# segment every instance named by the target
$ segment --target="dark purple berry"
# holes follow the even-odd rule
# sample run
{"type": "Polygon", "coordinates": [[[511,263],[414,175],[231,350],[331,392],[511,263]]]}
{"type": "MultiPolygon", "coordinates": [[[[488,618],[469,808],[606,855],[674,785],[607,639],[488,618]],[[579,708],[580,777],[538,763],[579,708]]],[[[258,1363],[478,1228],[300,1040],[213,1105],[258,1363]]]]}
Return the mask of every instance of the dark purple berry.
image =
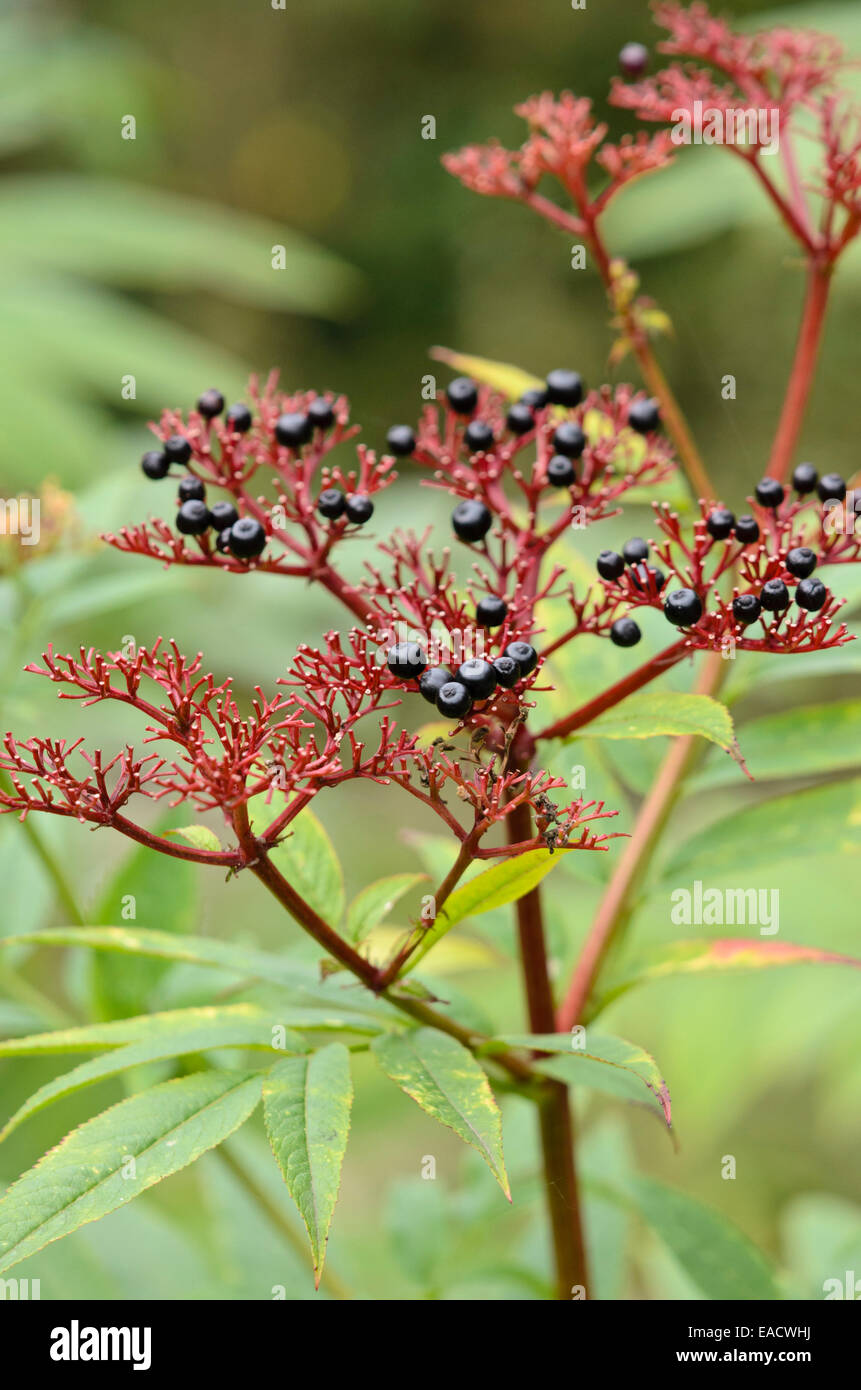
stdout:
{"type": "Polygon", "coordinates": [[[178,495],[181,503],[192,500],[205,501],[206,495],[204,483],[198,478],[192,475],[187,475],[180,479],[178,486],[178,495]]]}
{"type": "Polygon", "coordinates": [[[635,79],[643,75],[648,65],[649,57],[649,51],[643,44],[636,42],[627,42],[619,52],[618,59],[620,71],[626,78],[635,79]]]}
{"type": "Polygon", "coordinates": [[[639,625],[632,619],[628,617],[622,617],[613,623],[610,630],[610,638],[615,645],[625,648],[632,647],[640,641],[642,635],[639,625]]]}
{"type": "Polygon", "coordinates": [[[464,439],[471,452],[486,451],[492,447],[494,442],[493,430],[487,423],[480,420],[475,420],[470,422],[464,433],[464,439]]]}
{"type": "Polygon", "coordinates": [[[327,488],[320,494],[317,504],[317,509],[321,515],[328,519],[336,519],[344,514],[346,507],[346,498],[337,488],[327,488]]]}
{"type": "Polygon", "coordinates": [[[225,402],[222,393],[213,388],[203,392],[197,400],[197,410],[205,418],[210,419],[216,417],[223,411],[225,402]]]}
{"type": "Polygon", "coordinates": [[[583,383],[580,374],[575,371],[561,368],[552,370],[546,378],[546,391],[547,401],[559,405],[571,407],[578,405],[583,399],[583,383]]]}
{"type": "Polygon", "coordinates": [[[660,423],[660,412],[658,402],[653,398],[634,402],[629,406],[627,424],[642,435],[656,430],[660,423]]]}
{"type": "Polygon", "coordinates": [[[461,718],[469,714],[472,707],[472,698],[466,687],[460,681],[452,680],[442,686],[437,694],[436,705],[440,712],[448,717],[461,718]]]}
{"type": "Polygon", "coordinates": [[[508,689],[512,688],[521,678],[521,670],[517,662],[511,657],[504,654],[497,657],[492,664],[499,685],[508,689]]]}
{"type": "Polygon", "coordinates": [[[192,449],[190,442],[181,435],[172,435],[164,443],[164,452],[170,463],[186,464],[191,457],[192,449]]]}
{"type": "Polygon", "coordinates": [[[423,649],[416,643],[403,642],[396,645],[387,651],[386,658],[388,668],[392,675],[401,680],[418,679],[427,668],[427,661],[423,649]]]}
{"type": "Polygon", "coordinates": [[[726,539],[731,533],[736,520],[733,513],[725,508],[715,508],[709,514],[706,521],[706,527],[710,535],[716,539],[726,539]]]}
{"type": "Polygon", "coordinates": [[[558,426],[553,437],[553,445],[556,452],[571,458],[579,458],[583,452],[586,444],[586,437],[581,427],[576,422],[566,421],[558,426]]]}
{"type": "Polygon", "coordinates": [[[150,480],[161,480],[168,474],[170,463],[164,452],[152,450],[145,453],[141,460],[141,469],[150,480]]]}
{"type": "Polygon", "coordinates": [[[547,466],[547,480],[553,487],[569,487],[576,482],[576,471],[573,461],[562,454],[556,454],[550,460],[547,466]]]}
{"type": "Polygon", "coordinates": [[[813,550],[807,547],[796,547],[789,551],[786,558],[786,566],[791,574],[800,579],[806,578],[813,573],[817,563],[817,558],[813,550]]]}
{"type": "Polygon", "coordinates": [[[596,567],[599,574],[603,579],[610,581],[619,579],[624,572],[625,562],[621,554],[612,550],[605,550],[599,553],[596,562],[596,567]]]}
{"type": "Polygon", "coordinates": [[[492,665],[487,661],[480,658],[472,658],[461,664],[456,674],[456,680],[466,687],[473,699],[487,699],[492,693],[496,686],[496,676],[492,665]]]}
{"type": "Polygon", "coordinates": [[[230,407],[226,416],[226,421],[236,433],[245,433],[252,427],[252,414],[248,407],[240,402],[230,407]]]}
{"type": "Polygon", "coordinates": [[[785,492],[784,488],[778,480],[770,477],[764,477],[757,484],[755,490],[756,499],[762,506],[775,509],[779,507],[784,500],[785,492]]]}
{"type": "Polygon", "coordinates": [[[307,414],[313,428],[327,429],[334,423],[334,411],[333,404],[324,397],[317,396],[311,401],[307,408],[307,414]]]}
{"type": "Polygon", "coordinates": [[[349,521],[355,524],[362,525],[370,519],[374,511],[374,504],[368,496],[363,494],[354,494],[346,499],[345,508],[346,515],[349,521]]]}
{"type": "Polygon", "coordinates": [[[812,463],[804,462],[796,466],[792,476],[792,486],[799,494],[804,495],[814,491],[818,481],[818,472],[812,463]]]}
{"type": "Polygon", "coordinates": [[[825,604],[828,593],[826,587],[821,580],[815,577],[811,578],[805,577],[799,583],[795,591],[795,601],[801,607],[812,612],[819,611],[825,604]]]}
{"type": "Polygon", "coordinates": [[[219,532],[216,539],[216,548],[219,552],[224,553],[229,549],[230,539],[230,529],[229,527],[219,532]]]}
{"type": "Polygon", "coordinates": [[[215,502],[209,509],[210,525],[220,533],[229,528],[239,519],[238,513],[234,505],[230,501],[223,500],[215,502]]]}
{"type": "Polygon", "coordinates": [[[197,499],[192,499],[183,503],[180,507],[176,517],[176,527],[182,534],[193,535],[203,534],[209,527],[210,523],[209,512],[204,501],[197,499]]]}
{"type": "Polygon", "coordinates": [[[644,593],[649,593],[649,580],[653,581],[655,589],[659,592],[664,587],[666,580],[664,573],[658,567],[650,566],[641,563],[631,567],[630,572],[631,581],[637,589],[644,593]]]}
{"type": "Polygon", "coordinates": [[[523,676],[530,674],[536,667],[538,659],[538,655],[533,646],[525,641],[515,640],[507,645],[504,654],[514,660],[518,665],[523,676]]]}
{"type": "Polygon", "coordinates": [[[399,457],[407,457],[414,452],[416,445],[416,437],[412,428],[406,425],[395,425],[390,428],[387,434],[387,445],[391,453],[399,457]]]}
{"type": "Polygon", "coordinates": [[[732,608],[733,614],[737,621],[746,626],[752,624],[759,618],[761,611],[760,600],[753,593],[746,593],[733,598],[732,608]]]}
{"type": "Polygon", "coordinates": [[[842,500],[846,495],[846,483],[842,476],[836,473],[828,473],[820,478],[817,489],[818,496],[823,502],[831,499],[842,500]]]}
{"type": "Polygon", "coordinates": [[[305,443],[311,438],[313,426],[307,414],[299,412],[291,412],[280,415],[276,422],[274,431],[277,441],[282,445],[289,448],[296,448],[305,443]]]}
{"type": "Polygon", "coordinates": [[[478,392],[476,384],[470,377],[457,377],[449,384],[446,390],[446,394],[450,407],[455,413],[466,416],[471,415],[477,406],[478,392]]]}
{"type": "Polygon", "coordinates": [[[778,579],[773,579],[766,582],[761,592],[760,598],[763,609],[770,612],[778,612],[788,607],[790,600],[789,592],[785,583],[778,579]]]}
{"type": "Polygon", "coordinates": [[[745,546],[760,539],[760,528],[755,519],[749,515],[743,515],[736,520],[734,532],[736,539],[745,546]]]}
{"type": "Polygon", "coordinates": [[[673,625],[680,626],[691,626],[697,623],[702,616],[703,610],[702,601],[693,590],[686,588],[671,591],[667,596],[664,603],[664,614],[673,625]]]}
{"type": "Polygon", "coordinates": [[[229,549],[234,556],[244,559],[256,557],[262,552],[266,544],[266,533],[262,524],[253,517],[242,517],[230,527],[229,549]]]}
{"type": "Polygon", "coordinates": [[[534,410],[542,408],[548,404],[548,394],[546,388],[529,388],[520,395],[520,402],[534,410]]]}
{"type": "Polygon", "coordinates": [[[627,540],[623,546],[622,552],[625,562],[630,565],[636,564],[647,560],[649,555],[649,546],[645,540],[639,537],[634,537],[627,540]]]}
{"type": "Polygon", "coordinates": [[[523,402],[519,402],[511,405],[507,413],[506,420],[507,427],[510,432],[519,436],[527,433],[534,428],[535,424],[533,412],[529,405],[523,402]]]}
{"type": "Polygon", "coordinates": [[[492,514],[486,505],[478,500],[468,499],[459,503],[454,509],[451,519],[454,531],[461,540],[468,542],[479,542],[488,532],[492,524],[492,514]]]}
{"type": "Polygon", "coordinates": [[[422,674],[419,681],[419,692],[428,703],[435,704],[439,693],[443,686],[453,681],[453,674],[448,667],[440,666],[425,670],[422,674]]]}
{"type": "Polygon", "coordinates": [[[489,594],[480,600],[476,609],[476,624],[486,628],[492,628],[502,625],[508,613],[508,606],[502,598],[489,594]]]}

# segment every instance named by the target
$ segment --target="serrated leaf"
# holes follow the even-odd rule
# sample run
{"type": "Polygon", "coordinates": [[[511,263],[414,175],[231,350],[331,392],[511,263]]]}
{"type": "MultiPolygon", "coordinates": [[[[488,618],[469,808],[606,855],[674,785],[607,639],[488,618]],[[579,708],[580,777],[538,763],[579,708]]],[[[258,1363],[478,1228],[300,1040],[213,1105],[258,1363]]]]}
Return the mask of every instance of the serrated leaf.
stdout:
{"type": "Polygon", "coordinates": [[[261,1098],[262,1076],[209,1071],[170,1081],[123,1101],[77,1128],[7,1190],[0,1203],[0,1272],[91,1221],[98,1220],[222,1142],[250,1117],[261,1098]]]}
{"type": "Polygon", "coordinates": [[[451,928],[466,917],[475,916],[515,901],[530,891],[572,850],[557,850],[553,852],[542,848],[502,860],[456,889],[441,907],[435,921],[429,929],[417,933],[421,938],[421,942],[407,963],[406,972],[410,972],[451,928]]]}
{"type": "Polygon", "coordinates": [[[264,1119],[271,1146],[287,1186],[308,1231],[315,1274],[315,1286],[319,1286],[331,1222],[340,1186],[342,1164],[348,1140],[353,1093],[349,1054],[344,1046],[335,1042],[305,1057],[287,1058],[272,1069],[264,1083],[264,1119]]]}
{"type": "MultiPolygon", "coordinates": [[[[345,899],[343,872],[337,855],[327,832],[319,820],[310,809],[306,808],[292,822],[284,839],[270,853],[270,858],[284,876],[316,911],[333,927],[337,927],[343,914],[345,899]]],[[[250,808],[254,820],[254,802],[250,808]]]]}
{"type": "Polygon", "coordinates": [[[572,737],[616,739],[643,739],[659,736],[700,735],[729,752],[736,753],[736,743],[732,719],[727,707],[712,697],[702,694],[668,691],[664,692],[641,692],[631,695],[593,720],[572,737]]]}
{"type": "Polygon", "coordinates": [[[403,873],[378,880],[364,888],[351,902],[348,910],[345,934],[350,941],[357,943],[376,927],[406,893],[419,882],[427,881],[427,875],[419,873],[403,873]]]}
{"type": "Polygon", "coordinates": [[[421,1028],[412,1033],[385,1033],[372,1041],[371,1049],[383,1071],[427,1113],[453,1130],[482,1156],[509,1200],[510,1190],[503,1157],[501,1116],[486,1074],[470,1052],[455,1039],[435,1029],[421,1028]]]}
{"type": "Polygon", "coordinates": [[[543,388],[544,382],[539,378],[513,365],[453,351],[444,347],[433,347],[430,352],[431,357],[444,363],[459,372],[463,373],[488,386],[510,399],[517,399],[528,389],[543,388]]]}
{"type": "Polygon", "coordinates": [[[279,1054],[305,1052],[308,1046],[298,1034],[287,1031],[268,1015],[261,1013],[259,1017],[215,1018],[186,1032],[174,1032],[120,1046],[86,1062],[39,1088],[13,1115],[0,1132],[0,1142],[25,1120],[50,1104],[87,1086],[118,1075],[135,1067],[213,1049],[235,1047],[261,1049],[279,1054]],[[275,1042],[277,1028],[277,1048],[275,1042]]]}
{"type": "Polygon", "coordinates": [[[575,1034],[503,1034],[486,1045],[489,1051],[495,1041],[506,1045],[559,1054],[553,1057],[537,1059],[533,1063],[534,1068],[570,1085],[580,1085],[639,1103],[644,1102],[643,1089],[648,1089],[666,1125],[671,1125],[671,1104],[669,1090],[654,1058],[639,1046],[619,1037],[594,1034],[587,1028],[582,1049],[575,1034]]]}
{"type": "MultiPolygon", "coordinates": [[[[745,723],[742,730],[746,765],[756,780],[793,778],[847,771],[861,766],[861,744],[856,737],[861,720],[861,700],[850,699],[786,709],[745,723]]],[[[692,790],[720,785],[732,777],[732,771],[722,760],[710,763],[696,779],[692,790]]]]}
{"type": "Polygon", "coordinates": [[[171,829],[163,832],[168,835],[178,835],[194,847],[200,850],[220,852],[222,846],[218,838],[210,828],[204,825],[190,825],[185,827],[171,829]]]}

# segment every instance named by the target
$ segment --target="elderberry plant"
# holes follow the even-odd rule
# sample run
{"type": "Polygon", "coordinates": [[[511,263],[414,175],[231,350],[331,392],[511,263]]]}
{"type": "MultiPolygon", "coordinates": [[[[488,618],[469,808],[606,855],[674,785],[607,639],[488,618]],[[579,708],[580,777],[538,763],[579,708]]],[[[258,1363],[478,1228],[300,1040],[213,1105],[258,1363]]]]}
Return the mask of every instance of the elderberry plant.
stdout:
{"type": "MultiPolygon", "coordinates": [[[[471,190],[521,203],[585,242],[609,293],[616,363],[633,352],[646,385],[587,388],[577,371],[558,367],[542,381],[513,368],[443,353],[461,371],[412,424],[392,425],[382,455],[360,441],[346,397],[251,380],[247,400],[230,406],[211,388],[188,413],[166,409],[140,467],[171,499],[172,517],[135,522],[104,538],[121,553],[174,566],[288,577],[328,589],[338,624],[315,646],[302,644],[274,692],[257,687],[244,709],[230,683],[168,640],[127,652],[46,653],[28,668],[86,706],[118,701],[141,716],[143,744],[109,753],[55,736],[3,739],[0,811],[66,817],[227,876],[252,875],[319,947],[320,980],[308,981],[283,957],[223,942],[135,928],[74,927],[38,933],[38,942],[214,965],[246,983],[243,999],[3,1041],[0,1056],[92,1050],[98,1055],[39,1090],[8,1119],[3,1136],[54,1099],[157,1060],[177,1073],[81,1125],[0,1200],[0,1271],[121,1204],[227,1139],[261,1104],[273,1153],[307,1229],[319,1284],[350,1126],[350,1051],[369,1048],[387,1078],[479,1153],[509,1198],[497,1091],[517,1091],[537,1106],[557,1298],[589,1296],[589,1255],[584,1242],[569,1090],[578,1086],[637,1087],[669,1127],[671,1094],[655,1062],[639,1047],[593,1032],[608,954],[625,924],[632,888],[696,759],[696,734],[718,743],[745,768],[719,691],[730,655],[802,656],[853,640],[840,616],[839,567],[859,560],[858,498],[837,473],[794,460],[834,266],[861,226],[861,153],[857,117],[836,88],[843,57],[832,40],[783,29],[740,37],[700,5],[656,4],[655,18],[670,32],[659,51],[693,60],[646,76],[652,58],[639,44],[625,45],[611,100],[665,126],[699,101],[726,112],[739,101],[778,108],[787,170],[779,183],[755,142],[728,146],[760,182],[806,257],[809,293],[773,454],[739,517],[719,498],[659,365],[651,342],[666,320],[604,243],[602,213],[633,178],[659,172],[674,155],[668,129],[611,142],[584,98],[543,94],[517,108],[529,127],[523,147],[475,146],[443,161],[471,190]],[[340,911],[297,874],[297,856],[317,841],[316,797],[362,780],[411,797],[451,840],[450,866],[401,935],[381,949],[374,931],[395,899],[419,888],[419,876],[401,873],[368,888],[342,923],[340,911]],[[461,920],[509,903],[516,915],[528,1030],[486,1033],[414,973],[461,920]],[[571,790],[545,763],[558,742],[599,728],[615,708],[632,736],[677,736],[635,821],[571,790]],[[548,966],[540,882],[570,854],[620,856],[569,980],[557,992],[548,966]],[[582,704],[555,674],[559,656],[580,639],[637,647],[647,609],[667,623],[667,645],[582,704]],[[556,555],[565,540],[614,516],[645,491],[654,498],[654,533],[599,552],[591,586],[576,585],[556,555]],[[451,499],[450,535],[389,531],[385,510],[399,460],[451,499]],[[221,834],[195,821],[172,835],[153,830],[139,810],[148,799],[219,817],[221,834]],[[346,578],[343,549],[371,521],[383,538],[360,579],[346,578]],[[675,666],[701,659],[695,694],[637,695],[675,666]],[[796,123],[819,144],[817,178],[803,182],[791,157],[796,123]],[[659,498],[678,466],[696,499],[684,509],[659,498]],[[264,1004],[246,982],[270,986],[264,1004]],[[564,203],[542,191],[554,179],[564,203]]],[[[701,969],[834,959],[812,948],[728,939],[697,944],[701,969]]]]}

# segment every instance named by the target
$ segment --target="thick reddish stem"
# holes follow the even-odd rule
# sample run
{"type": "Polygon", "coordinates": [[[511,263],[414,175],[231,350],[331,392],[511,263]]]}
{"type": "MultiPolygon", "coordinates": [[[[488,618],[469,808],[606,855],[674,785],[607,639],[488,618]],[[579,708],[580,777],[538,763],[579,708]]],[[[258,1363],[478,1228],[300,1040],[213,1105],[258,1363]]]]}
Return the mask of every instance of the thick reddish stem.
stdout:
{"type": "Polygon", "coordinates": [[[811,389],[822,336],[832,272],[831,265],[815,261],[809,268],[807,289],[796,348],[781,415],[768,466],[768,475],[782,481],[786,479],[797,443],[811,389]]]}
{"type": "Polygon", "coordinates": [[[548,726],[537,735],[537,739],[563,737],[586,725],[599,715],[615,705],[627,696],[659,676],[676,664],[687,654],[687,644],[684,639],[680,639],[594,698],[571,713],[548,726]]]}

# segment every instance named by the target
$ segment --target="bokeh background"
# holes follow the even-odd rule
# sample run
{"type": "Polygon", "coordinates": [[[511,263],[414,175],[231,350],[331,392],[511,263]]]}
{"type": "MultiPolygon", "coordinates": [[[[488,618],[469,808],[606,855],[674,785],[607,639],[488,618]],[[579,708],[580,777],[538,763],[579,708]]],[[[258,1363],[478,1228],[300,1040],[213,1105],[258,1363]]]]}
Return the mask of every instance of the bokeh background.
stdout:
{"type": "MultiPolygon", "coordinates": [[[[281,674],[295,646],[338,620],[324,595],[276,580],[165,572],[104,550],[97,532],[168,508],[136,466],[160,407],[186,407],[210,384],[238,399],[248,372],[280,366],[284,385],[346,391],[369,444],[379,445],[390,422],[416,418],[429,345],[440,344],[545,371],[573,364],[592,382],[627,378],[631,364],[609,372],[605,298],[596,279],[570,271],[567,242],[520,209],[470,195],[440,169],[440,154],[470,140],[522,138],[512,105],[535,90],[569,87],[593,97],[615,132],[626,127],[603,99],[623,41],[655,39],[645,4],[608,0],[575,12],[562,0],[317,0],[310,4],[70,3],[3,3],[0,19],[0,491],[43,491],[43,528],[57,535],[13,563],[7,541],[0,593],[0,723],[19,732],[88,733],[107,748],[139,732],[112,711],[80,711],[20,672],[52,640],[60,651],[171,636],[245,691],[281,674]],[[287,246],[286,269],[270,269],[272,245],[287,246]],[[423,116],[435,116],[437,140],[421,139],[423,116]],[[120,138],[130,114],[137,138],[120,138]]],[[[814,969],[655,983],[611,1006],[604,1025],[655,1053],[672,1088],[679,1141],[676,1151],[644,1113],[581,1097],[586,1173],[648,1172],[723,1211],[773,1258],[792,1293],[821,1298],[823,1279],[861,1268],[857,1146],[861,1124],[861,1045],[857,974],[814,969]],[[724,1155],[736,1157],[736,1180],[721,1179],[724,1155]]],[[[781,888],[781,938],[857,953],[859,660],[849,652],[786,670],[740,662],[727,687],[757,786],[749,787],[719,753],[710,758],[675,818],[632,921],[630,958],[679,933],[669,922],[669,891],[698,877],[719,886],[781,888]]],[[[675,324],[661,356],[729,505],[738,507],[763,469],[784,386],[803,287],[792,246],[724,152],[697,148],[620,199],[612,236],[675,324]],[[737,400],[720,399],[723,374],[737,376],[737,400]]],[[[490,1178],[359,1057],[356,1113],[330,1249],[332,1265],[355,1297],[541,1298],[548,1261],[530,1112],[506,1104],[506,1142],[518,1200],[508,1211],[490,1178]],[[437,1156],[437,1182],[419,1178],[425,1154],[437,1156]]],[[[214,1155],[118,1214],[45,1251],[18,1272],[41,1278],[43,1296],[261,1298],[281,1284],[291,1299],[313,1296],[306,1262],[264,1223],[214,1155]]],[[[127,856],[123,846],[64,823],[22,827],[0,822],[1,933],[71,920],[115,921],[120,891],[138,892],[138,921],[311,952],[255,886],[127,856]],[[69,876],[75,903],[56,881],[57,865],[69,876]]],[[[206,998],[223,984],[189,971],[135,976],[60,953],[3,952],[0,1021],[7,1032],[46,1026],[46,1021],[206,998]]],[[[601,1295],[639,1299],[707,1296],[710,1282],[666,1222],[660,1235],[592,1189],[587,1200],[601,1295]]],[[[385,873],[442,862],[433,829],[379,791],[348,789],[319,810],[341,857],[350,894],[385,873]]],[[[849,476],[858,467],[855,415],[861,256],[841,269],[802,453],[849,476]]],[[[501,912],[478,919],[440,959],[448,998],[464,992],[497,1028],[521,1026],[509,921],[501,912]]],[[[554,771],[585,765],[589,794],[606,795],[628,827],[665,747],[653,743],[556,750],[554,771]]],[[[616,849],[601,862],[565,866],[549,880],[553,954],[564,972],[595,907],[616,849]]],[[[47,1110],[0,1149],[0,1177],[11,1180],[71,1126],[122,1095],[117,1083],[47,1110]]],[[[721,8],[749,23],[786,21],[837,32],[861,55],[861,19],[855,4],[772,7],[732,0],[721,8]]],[[[557,673],[563,701],[582,700],[624,668],[623,654],[588,647],[557,673]]],[[[420,489],[408,470],[377,510],[380,527],[445,517],[445,500],[420,489]]],[[[58,1068],[31,1062],[1,1065],[4,1114],[58,1068]]],[[[258,1134],[240,1143],[277,1202],[285,1201],[258,1134]]],[[[573,573],[621,533],[612,524],[567,557],[573,573]]],[[[848,572],[838,589],[857,603],[861,587],[848,572]]],[[[627,534],[650,527],[645,512],[626,522],[627,534]]],[[[659,622],[645,642],[664,644],[659,622]]]]}

